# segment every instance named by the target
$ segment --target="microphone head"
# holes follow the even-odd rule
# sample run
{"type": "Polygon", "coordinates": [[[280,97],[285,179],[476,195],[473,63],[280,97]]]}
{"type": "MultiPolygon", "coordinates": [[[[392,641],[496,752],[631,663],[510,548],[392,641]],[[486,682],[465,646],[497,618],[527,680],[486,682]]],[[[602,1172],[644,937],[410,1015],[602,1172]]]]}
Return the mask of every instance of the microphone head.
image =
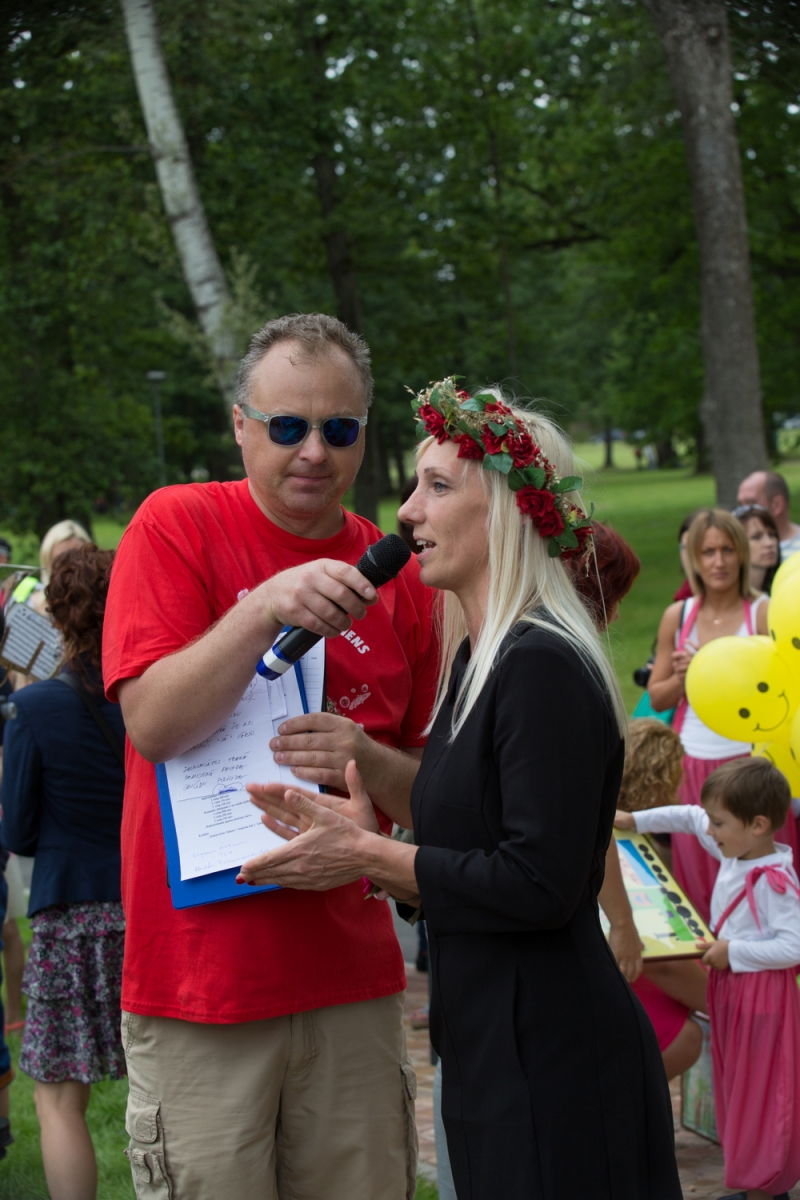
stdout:
{"type": "Polygon", "coordinates": [[[368,548],[356,565],[356,569],[376,588],[396,577],[411,557],[411,550],[405,541],[397,534],[389,533],[368,548]]]}

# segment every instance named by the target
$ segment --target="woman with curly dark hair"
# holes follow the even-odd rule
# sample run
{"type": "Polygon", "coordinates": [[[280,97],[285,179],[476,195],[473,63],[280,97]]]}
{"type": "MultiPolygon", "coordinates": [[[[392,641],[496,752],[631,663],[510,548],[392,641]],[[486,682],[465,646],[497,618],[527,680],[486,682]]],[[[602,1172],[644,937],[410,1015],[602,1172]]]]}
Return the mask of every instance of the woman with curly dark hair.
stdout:
{"type": "Polygon", "coordinates": [[[51,1200],[95,1200],[97,1185],[95,1155],[85,1118],[92,1082],[126,1073],[120,1035],[120,1001],[124,924],[120,895],[120,829],[124,781],[123,752],[125,731],[119,706],[104,700],[101,670],[102,627],[112,554],[88,543],[59,555],[46,590],[47,605],[64,639],[64,666],[58,677],[31,685],[15,694],[16,717],[5,726],[1,841],[16,854],[36,855],[28,910],[34,935],[22,985],[29,998],[19,1067],[33,1078],[45,1171],[51,1200]]]}

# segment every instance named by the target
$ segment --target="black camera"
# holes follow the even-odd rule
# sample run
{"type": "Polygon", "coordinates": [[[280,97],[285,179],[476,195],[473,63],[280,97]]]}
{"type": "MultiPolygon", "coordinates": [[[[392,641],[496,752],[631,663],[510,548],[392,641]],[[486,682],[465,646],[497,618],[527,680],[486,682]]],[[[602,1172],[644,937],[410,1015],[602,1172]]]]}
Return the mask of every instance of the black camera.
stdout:
{"type": "Polygon", "coordinates": [[[650,679],[652,671],[653,662],[649,662],[633,671],[633,680],[636,685],[643,689],[647,689],[650,679]]]}

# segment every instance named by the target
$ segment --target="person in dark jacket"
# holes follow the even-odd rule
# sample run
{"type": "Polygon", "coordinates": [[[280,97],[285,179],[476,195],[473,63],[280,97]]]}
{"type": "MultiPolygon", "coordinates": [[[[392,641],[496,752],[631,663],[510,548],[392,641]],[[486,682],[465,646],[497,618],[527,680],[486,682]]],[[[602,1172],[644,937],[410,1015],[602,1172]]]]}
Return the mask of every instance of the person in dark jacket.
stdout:
{"type": "Polygon", "coordinates": [[[120,1002],[124,925],[120,894],[120,828],[124,784],[123,751],[125,733],[119,706],[104,700],[101,672],[101,637],[112,552],[87,544],[60,554],[45,593],[48,607],[63,636],[65,664],[60,676],[20,689],[14,696],[16,715],[5,727],[1,842],[14,853],[35,856],[29,907],[33,937],[22,986],[29,999],[19,1067],[34,1079],[44,1165],[51,1200],[95,1200],[97,1181],[95,1156],[85,1117],[92,1083],[126,1074],[120,1034],[120,1002]]]}
{"type": "Polygon", "coordinates": [[[618,968],[600,925],[597,902],[623,766],[626,719],[618,686],[594,624],[569,580],[563,558],[586,544],[588,524],[577,505],[571,452],[552,422],[483,394],[469,399],[449,379],[428,389],[418,400],[418,418],[429,435],[418,450],[418,487],[398,514],[424,546],[419,556],[422,582],[442,590],[442,669],[436,711],[409,805],[416,846],[381,838],[354,761],[347,765],[349,800],[270,785],[249,785],[266,824],[289,844],[242,865],[241,881],[326,890],[360,877],[424,910],[430,944],[432,1041],[442,1060],[442,1110],[457,1197],[466,1200],[680,1200],[670,1099],[657,1041],[646,1015],[618,968]]]}

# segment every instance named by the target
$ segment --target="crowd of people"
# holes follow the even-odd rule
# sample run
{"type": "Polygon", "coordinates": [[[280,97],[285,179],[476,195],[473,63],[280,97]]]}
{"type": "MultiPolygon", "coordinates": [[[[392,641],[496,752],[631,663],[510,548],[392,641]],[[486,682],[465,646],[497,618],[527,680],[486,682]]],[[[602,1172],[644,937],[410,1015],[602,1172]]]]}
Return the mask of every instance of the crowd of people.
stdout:
{"type": "MultiPolygon", "coordinates": [[[[64,662],[55,677],[34,684],[19,673],[5,683],[1,840],[7,873],[0,889],[10,1029],[23,1030],[19,1067],[34,1079],[44,1167],[52,1200],[95,1200],[98,1174],[85,1115],[93,1082],[128,1075],[127,1146],[136,1196],[202,1200],[243,1193],[275,1200],[413,1200],[416,1186],[415,1080],[402,1029],[403,962],[388,903],[424,930],[435,1051],[440,1198],[679,1200],[669,1083],[701,1055],[700,1013],[711,1021],[716,1109],[728,1184],[746,1199],[786,1195],[800,1176],[800,901],[797,813],[786,778],[769,762],[705,726],[685,698],[690,659],[713,638],[765,634],[770,589],[780,562],[800,549],[783,477],[760,471],[743,481],[734,512],[708,507],[688,515],[678,534],[684,582],[662,617],[647,686],[647,715],[629,723],[603,638],[642,567],[632,547],[612,528],[584,516],[570,446],[550,419],[511,404],[497,388],[466,394],[449,378],[422,391],[413,405],[420,436],[415,475],[397,517],[416,554],[379,592],[353,566],[380,531],[341,506],[362,462],[372,386],[368,346],[333,318],[312,314],[273,319],[254,338],[241,367],[233,424],[247,474],[241,481],[162,488],[134,516],[116,553],[99,550],[76,521],[61,522],[42,540],[40,572],[9,576],[1,603],[28,605],[60,630],[64,662]],[[154,766],[197,746],[226,720],[250,683],[257,659],[293,624],[327,639],[323,711],[285,719],[269,746],[298,785],[248,784],[264,823],[286,843],[241,865],[241,898],[187,909],[172,905],[154,766]],[[613,825],[653,833],[663,859],[716,937],[693,957],[670,963],[645,959],[611,833],[613,825]],[[34,857],[28,909],[33,941],[22,973],[19,855],[34,857]],[[355,721],[338,697],[364,696],[355,721]]],[[[10,1056],[0,1044],[0,1157],[11,1144],[10,1056]]]]}

